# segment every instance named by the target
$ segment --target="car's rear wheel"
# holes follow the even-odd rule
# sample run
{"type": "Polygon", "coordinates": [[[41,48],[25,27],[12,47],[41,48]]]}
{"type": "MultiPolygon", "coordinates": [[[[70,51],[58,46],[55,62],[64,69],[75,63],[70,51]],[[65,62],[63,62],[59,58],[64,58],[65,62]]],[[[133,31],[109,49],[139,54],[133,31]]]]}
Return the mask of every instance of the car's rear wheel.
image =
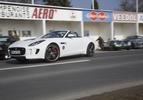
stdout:
{"type": "Polygon", "coordinates": [[[45,54],[45,60],[49,62],[54,62],[58,60],[60,54],[59,47],[55,44],[50,44],[47,48],[45,54]]]}
{"type": "Polygon", "coordinates": [[[134,43],[132,41],[131,43],[131,48],[134,49],[135,47],[134,43]]]}
{"type": "Polygon", "coordinates": [[[126,47],[126,50],[130,50],[131,48],[132,47],[128,47],[127,49],[126,47]]]}
{"type": "Polygon", "coordinates": [[[86,56],[90,57],[94,56],[94,51],[95,47],[93,43],[90,43],[87,48],[86,56]]]}
{"type": "Polygon", "coordinates": [[[115,50],[116,49],[112,46],[110,46],[109,49],[111,51],[115,50]]]}

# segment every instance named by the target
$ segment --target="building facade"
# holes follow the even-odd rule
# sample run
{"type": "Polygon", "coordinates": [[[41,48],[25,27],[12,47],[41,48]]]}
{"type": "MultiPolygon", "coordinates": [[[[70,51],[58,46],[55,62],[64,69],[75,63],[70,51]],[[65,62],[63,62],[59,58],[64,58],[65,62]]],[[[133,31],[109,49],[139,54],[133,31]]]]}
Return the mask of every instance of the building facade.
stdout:
{"type": "Polygon", "coordinates": [[[123,39],[130,35],[134,35],[136,34],[143,35],[143,14],[141,13],[128,12],[112,11],[98,11],[90,9],[84,9],[61,7],[38,5],[23,4],[4,2],[0,1],[0,35],[9,35],[14,36],[20,40],[28,39],[30,38],[34,38],[42,35],[54,30],[70,30],[78,32],[80,36],[89,36],[94,39],[96,40],[99,36],[103,37],[105,41],[109,39],[113,39],[114,38],[119,39],[123,39]]]}

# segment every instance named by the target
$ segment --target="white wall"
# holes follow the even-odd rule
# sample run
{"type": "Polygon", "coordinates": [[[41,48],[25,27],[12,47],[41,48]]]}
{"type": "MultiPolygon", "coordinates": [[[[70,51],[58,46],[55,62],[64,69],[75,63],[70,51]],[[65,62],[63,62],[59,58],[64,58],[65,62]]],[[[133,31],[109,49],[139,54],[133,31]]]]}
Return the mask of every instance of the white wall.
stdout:
{"type": "Polygon", "coordinates": [[[80,36],[82,36],[81,27],[81,22],[70,22],[70,30],[77,32],[80,36]]]}
{"type": "Polygon", "coordinates": [[[77,32],[80,36],[82,34],[81,31],[81,22],[77,22],[63,21],[47,21],[46,24],[46,30],[47,34],[50,30],[69,30],[77,32]]]}
{"type": "Polygon", "coordinates": [[[136,33],[136,24],[132,23],[127,23],[129,24],[125,23],[115,23],[114,26],[114,35],[116,39],[121,39],[121,40],[126,38],[128,36],[137,34],[136,33]]]}
{"type": "Polygon", "coordinates": [[[34,24],[35,28],[35,33],[36,37],[38,37],[44,34],[43,29],[44,26],[43,25],[42,21],[36,20],[38,21],[33,22],[36,24],[34,24]]]}
{"type": "Polygon", "coordinates": [[[143,24],[139,24],[139,35],[143,35],[143,24]]]}
{"type": "Polygon", "coordinates": [[[1,34],[4,35],[8,35],[8,31],[11,30],[16,30],[20,31],[20,38],[21,40],[31,38],[36,37],[37,33],[38,28],[34,26],[39,25],[37,24],[39,23],[35,24],[35,21],[23,20],[0,20],[0,29],[2,29],[2,30],[1,34]],[[25,31],[23,30],[27,30],[31,31],[31,35],[33,36],[30,37],[22,37],[22,31],[25,31]],[[35,30],[36,28],[37,30],[35,30]]]}
{"type": "Polygon", "coordinates": [[[97,39],[100,33],[99,32],[99,25],[97,23],[93,22],[94,23],[90,22],[85,22],[84,25],[84,30],[89,30],[89,36],[95,40],[97,39]]]}
{"type": "Polygon", "coordinates": [[[136,24],[132,23],[128,23],[130,24],[123,24],[123,38],[126,38],[128,36],[137,34],[136,33],[136,24]]]}
{"type": "Polygon", "coordinates": [[[46,24],[46,30],[47,34],[50,30],[70,30],[70,22],[62,21],[47,21],[46,24]]]}
{"type": "Polygon", "coordinates": [[[111,23],[94,23],[96,22],[93,23],[89,22],[91,23],[87,22],[85,23],[84,24],[84,30],[89,30],[89,36],[96,40],[99,36],[103,37],[104,40],[107,41],[109,37],[110,39],[111,37],[111,23]]]}
{"type": "Polygon", "coordinates": [[[114,26],[114,38],[119,39],[123,39],[123,24],[121,23],[115,23],[114,26]]]}
{"type": "Polygon", "coordinates": [[[99,23],[99,34],[102,38],[103,36],[104,41],[106,41],[110,38],[111,40],[111,23],[99,23]]]}

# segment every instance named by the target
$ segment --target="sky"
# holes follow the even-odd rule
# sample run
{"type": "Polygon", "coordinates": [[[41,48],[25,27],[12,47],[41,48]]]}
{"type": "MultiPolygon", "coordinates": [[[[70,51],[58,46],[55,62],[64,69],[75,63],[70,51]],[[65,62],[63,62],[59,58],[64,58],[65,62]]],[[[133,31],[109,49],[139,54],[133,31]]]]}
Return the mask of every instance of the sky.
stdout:
{"type": "MultiPolygon", "coordinates": [[[[100,10],[115,10],[119,8],[119,0],[97,0],[99,7],[100,10]]],[[[90,10],[91,6],[92,0],[71,0],[71,5],[76,8],[89,8],[90,10]]]]}

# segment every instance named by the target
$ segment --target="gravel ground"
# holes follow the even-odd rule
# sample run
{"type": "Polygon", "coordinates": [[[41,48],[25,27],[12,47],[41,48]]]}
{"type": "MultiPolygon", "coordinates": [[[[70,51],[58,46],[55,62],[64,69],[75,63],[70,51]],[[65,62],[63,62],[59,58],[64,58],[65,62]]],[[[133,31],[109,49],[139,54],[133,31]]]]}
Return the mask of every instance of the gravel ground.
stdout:
{"type": "Polygon", "coordinates": [[[123,89],[110,92],[102,93],[104,94],[95,95],[88,97],[81,98],[79,99],[75,99],[78,100],[143,100],[143,85],[138,85],[140,86],[130,87],[132,88],[127,88],[123,89]]]}

